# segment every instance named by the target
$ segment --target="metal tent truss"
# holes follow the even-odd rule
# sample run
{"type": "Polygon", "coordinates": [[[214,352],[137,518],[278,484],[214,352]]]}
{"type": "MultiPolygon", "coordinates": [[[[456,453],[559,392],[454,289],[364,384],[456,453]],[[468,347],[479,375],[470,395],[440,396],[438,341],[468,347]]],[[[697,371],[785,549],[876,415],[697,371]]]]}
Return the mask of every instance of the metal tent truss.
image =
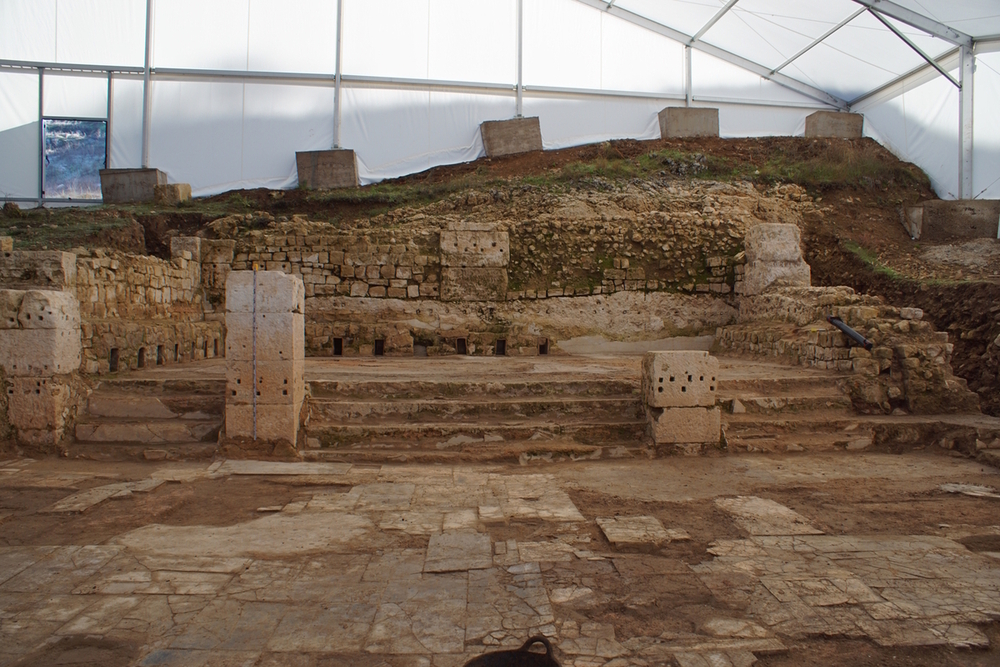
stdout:
{"type": "MultiPolygon", "coordinates": [[[[525,85],[523,78],[523,0],[516,0],[516,82],[509,84],[347,75],[342,72],[344,0],[337,0],[335,73],[329,74],[154,67],[152,60],[154,0],[146,0],[144,67],[104,67],[94,65],[0,59],[0,70],[37,70],[39,78],[39,114],[43,103],[42,79],[45,72],[102,72],[108,77],[108,136],[113,131],[112,102],[115,76],[141,77],[143,81],[142,123],[142,167],[149,166],[151,84],[152,79],[252,80],[262,82],[294,82],[303,85],[332,86],[334,90],[333,147],[340,148],[341,94],[342,86],[465,92],[516,97],[516,116],[521,116],[524,94],[536,96],[651,98],[664,101],[679,100],[690,106],[693,102],[836,109],[843,111],[860,110],[899,95],[940,75],[960,89],[960,152],[958,164],[961,198],[972,198],[972,170],[974,63],[975,53],[1000,51],[1000,35],[977,39],[941,22],[889,0],[851,0],[861,6],[777,66],[770,67],[727,50],[703,39],[740,1],[728,0],[693,36],[618,5],[615,0],[579,0],[575,1],[684,45],[684,94],[654,93],[525,85]],[[926,63],[849,101],[822,89],[781,72],[867,11],[919,55],[926,63]],[[724,99],[693,95],[691,51],[696,50],[766,79],[804,97],[801,103],[724,99]],[[958,47],[936,57],[924,52],[894,24],[893,20],[958,47]],[[948,72],[958,68],[958,79],[948,72]]],[[[39,182],[39,198],[23,201],[45,202],[39,182]]]]}

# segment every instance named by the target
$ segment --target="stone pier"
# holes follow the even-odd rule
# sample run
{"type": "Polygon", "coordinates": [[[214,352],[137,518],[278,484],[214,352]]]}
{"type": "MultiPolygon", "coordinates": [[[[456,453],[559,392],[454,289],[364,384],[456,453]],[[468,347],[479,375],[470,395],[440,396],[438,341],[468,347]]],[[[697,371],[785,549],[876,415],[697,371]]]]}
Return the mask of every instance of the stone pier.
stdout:
{"type": "Polygon", "coordinates": [[[296,454],[305,392],[304,373],[304,289],[301,278],[275,271],[235,271],[230,273],[226,285],[226,351],[227,379],[225,433],[228,442],[244,449],[265,450],[275,455],[288,456],[296,454]]]}
{"type": "Polygon", "coordinates": [[[721,413],[716,404],[716,395],[719,372],[718,360],[703,351],[661,351],[648,353],[644,356],[642,377],[643,397],[654,445],[670,445],[683,453],[699,453],[704,445],[719,444],[721,433],[721,413]]]}
{"type": "Polygon", "coordinates": [[[763,223],[753,227],[746,233],[744,241],[746,260],[743,284],[737,289],[747,296],[760,294],[770,287],[809,287],[811,283],[811,271],[809,265],[804,261],[801,248],[799,228],[795,224],[763,223]]]}
{"type": "Polygon", "coordinates": [[[674,138],[701,137],[719,137],[719,110],[715,108],[687,107],[667,107],[660,111],[658,115],[661,139],[674,138]]]}
{"type": "Polygon", "coordinates": [[[543,150],[541,131],[538,117],[529,117],[495,121],[486,121],[480,124],[481,134],[487,157],[494,157],[543,150]]]}

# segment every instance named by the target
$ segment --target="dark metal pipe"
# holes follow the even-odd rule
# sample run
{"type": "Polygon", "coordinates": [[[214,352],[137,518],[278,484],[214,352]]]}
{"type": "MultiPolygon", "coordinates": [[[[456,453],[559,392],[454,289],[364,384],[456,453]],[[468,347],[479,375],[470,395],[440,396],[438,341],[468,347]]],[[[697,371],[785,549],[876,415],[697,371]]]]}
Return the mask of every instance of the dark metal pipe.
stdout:
{"type": "Polygon", "coordinates": [[[856,343],[861,346],[870,351],[873,347],[873,343],[851,327],[846,324],[838,317],[832,316],[828,316],[827,321],[838,329],[856,343]]]}

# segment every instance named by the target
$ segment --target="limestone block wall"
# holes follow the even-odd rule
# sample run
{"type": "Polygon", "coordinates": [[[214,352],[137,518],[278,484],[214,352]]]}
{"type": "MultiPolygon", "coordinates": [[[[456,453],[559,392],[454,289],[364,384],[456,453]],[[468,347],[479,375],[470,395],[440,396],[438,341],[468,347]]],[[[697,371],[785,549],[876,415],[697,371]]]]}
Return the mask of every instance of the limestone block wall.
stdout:
{"type": "Polygon", "coordinates": [[[286,453],[295,451],[305,395],[304,370],[304,285],[300,278],[275,271],[234,271],[228,277],[226,303],[227,350],[226,439],[247,447],[268,446],[268,451],[286,453]]]}
{"type": "Polygon", "coordinates": [[[6,420],[18,442],[45,448],[61,444],[80,407],[82,392],[77,372],[81,361],[80,328],[81,323],[79,305],[74,295],[67,292],[43,290],[0,290],[0,368],[5,378],[6,420]]]}

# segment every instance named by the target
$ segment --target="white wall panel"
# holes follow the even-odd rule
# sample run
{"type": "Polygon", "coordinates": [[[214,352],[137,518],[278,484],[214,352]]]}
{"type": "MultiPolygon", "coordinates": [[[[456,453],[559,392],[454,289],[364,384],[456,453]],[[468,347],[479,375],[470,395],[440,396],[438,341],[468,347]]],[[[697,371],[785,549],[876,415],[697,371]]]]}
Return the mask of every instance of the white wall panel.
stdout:
{"type": "Polygon", "coordinates": [[[600,12],[573,0],[524,0],[523,67],[525,85],[601,89],[602,17],[600,12]]]}
{"type": "Polygon", "coordinates": [[[736,101],[740,100],[813,104],[819,104],[816,100],[800,94],[776,83],[703,52],[692,51],[692,82],[693,94],[696,98],[700,96],[736,101]]]}
{"type": "Polygon", "coordinates": [[[988,53],[977,56],[977,65],[975,74],[974,107],[974,146],[973,169],[974,173],[973,192],[975,198],[1000,199],[1000,124],[995,121],[1000,104],[1000,53],[988,53]]]}
{"type": "Polygon", "coordinates": [[[112,117],[109,130],[111,137],[111,151],[109,157],[109,168],[141,168],[142,146],[142,122],[143,82],[142,77],[115,75],[113,83],[112,102],[112,117]]]}
{"type": "Polygon", "coordinates": [[[428,0],[344,0],[343,73],[354,75],[411,78],[426,78],[428,74],[428,0]]]}
{"type": "Polygon", "coordinates": [[[429,0],[428,77],[440,80],[497,83],[516,83],[516,0],[429,0]]]}
{"type": "Polygon", "coordinates": [[[244,84],[231,82],[192,82],[156,81],[152,87],[150,164],[167,173],[170,182],[191,183],[194,194],[201,195],[242,187],[243,97],[244,84]]]}
{"type": "Polygon", "coordinates": [[[141,67],[144,63],[145,49],[145,18],[146,4],[144,0],[59,0],[57,8],[56,57],[59,62],[141,67]]]}
{"type": "Polygon", "coordinates": [[[648,99],[604,98],[575,99],[536,97],[525,97],[524,102],[524,116],[539,116],[544,148],[549,149],[560,148],[611,139],[629,138],[648,139],[659,138],[658,111],[671,103],[662,100],[648,99]]]}
{"type": "Polygon", "coordinates": [[[716,14],[725,5],[725,0],[618,0],[615,5],[643,16],[692,36],[716,14]]]}
{"type": "MultiPolygon", "coordinates": [[[[154,3],[153,67],[246,70],[249,56],[248,49],[249,0],[161,0],[154,3]]],[[[295,44],[287,48],[297,48],[295,44]]]]}
{"type": "Polygon", "coordinates": [[[726,138],[780,136],[803,136],[805,128],[805,117],[814,111],[809,109],[723,104],[713,105],[719,109],[720,136],[726,138]]]}
{"type": "Polygon", "coordinates": [[[255,71],[276,71],[335,74],[336,46],[337,2],[329,0],[252,0],[249,15],[249,69],[255,71]]]}
{"type": "Polygon", "coordinates": [[[604,89],[608,90],[665,93],[684,93],[684,47],[679,43],[640,27],[606,14],[602,14],[602,32],[603,38],[601,83],[604,89]]]}
{"type": "Polygon", "coordinates": [[[37,197],[39,188],[38,176],[40,156],[38,106],[38,74],[0,72],[0,199],[7,197],[37,197]]]}
{"type": "Polygon", "coordinates": [[[48,117],[89,118],[107,118],[107,75],[98,73],[67,73],[47,71],[43,78],[43,115],[48,117]]]}
{"type": "Polygon", "coordinates": [[[0,25],[2,29],[0,40],[0,59],[22,60],[42,62],[51,62],[56,60],[56,0],[0,0],[0,25]]]}

